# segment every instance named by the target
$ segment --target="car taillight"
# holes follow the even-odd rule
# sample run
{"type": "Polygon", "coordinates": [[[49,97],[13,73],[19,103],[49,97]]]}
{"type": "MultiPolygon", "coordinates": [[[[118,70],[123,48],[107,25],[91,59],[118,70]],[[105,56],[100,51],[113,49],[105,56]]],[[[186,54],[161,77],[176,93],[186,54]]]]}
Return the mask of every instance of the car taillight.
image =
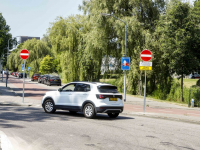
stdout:
{"type": "Polygon", "coordinates": [[[50,79],[50,81],[53,81],[53,79],[50,79]]]}
{"type": "Polygon", "coordinates": [[[100,95],[98,94],[96,95],[97,99],[105,99],[107,97],[104,95],[100,95]]]}

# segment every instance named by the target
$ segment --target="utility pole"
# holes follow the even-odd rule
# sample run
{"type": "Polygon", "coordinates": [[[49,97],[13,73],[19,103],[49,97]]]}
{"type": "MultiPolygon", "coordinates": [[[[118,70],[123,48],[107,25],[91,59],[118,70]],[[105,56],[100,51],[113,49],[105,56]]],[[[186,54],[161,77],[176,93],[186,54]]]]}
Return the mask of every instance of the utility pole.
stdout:
{"type": "MultiPolygon", "coordinates": [[[[106,16],[111,16],[119,20],[125,24],[125,52],[124,57],[126,57],[126,53],[127,43],[127,26],[126,22],[122,20],[111,14],[101,13],[101,15],[106,16]]],[[[126,101],[126,70],[124,70],[124,101],[126,101]]]]}

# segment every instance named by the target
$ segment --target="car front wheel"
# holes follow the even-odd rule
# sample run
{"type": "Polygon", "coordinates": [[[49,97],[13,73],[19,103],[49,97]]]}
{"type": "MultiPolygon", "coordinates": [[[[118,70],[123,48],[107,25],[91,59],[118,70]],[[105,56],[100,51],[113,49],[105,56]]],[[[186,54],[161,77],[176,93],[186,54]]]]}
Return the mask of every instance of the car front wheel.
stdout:
{"type": "Polygon", "coordinates": [[[54,104],[52,100],[46,100],[44,104],[44,109],[46,113],[53,113],[57,110],[54,108],[54,104]]]}
{"type": "Polygon", "coordinates": [[[118,113],[108,113],[108,116],[111,118],[115,118],[120,114],[118,113]]]}
{"type": "Polygon", "coordinates": [[[89,103],[85,105],[83,111],[85,117],[90,119],[95,117],[96,113],[95,112],[94,106],[91,104],[89,103]]]}

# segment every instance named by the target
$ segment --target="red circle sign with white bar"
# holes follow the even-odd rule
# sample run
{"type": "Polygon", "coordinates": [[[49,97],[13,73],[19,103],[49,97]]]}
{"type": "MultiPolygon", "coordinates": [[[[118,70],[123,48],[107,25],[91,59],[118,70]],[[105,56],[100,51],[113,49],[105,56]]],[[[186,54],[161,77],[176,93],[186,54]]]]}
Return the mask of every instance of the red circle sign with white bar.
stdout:
{"type": "Polygon", "coordinates": [[[29,51],[25,49],[23,49],[22,51],[21,49],[20,56],[22,59],[27,59],[29,56],[29,51]]]}
{"type": "Polygon", "coordinates": [[[151,60],[152,56],[152,52],[151,51],[146,49],[147,50],[143,50],[140,54],[140,56],[143,61],[147,61],[151,60]]]}

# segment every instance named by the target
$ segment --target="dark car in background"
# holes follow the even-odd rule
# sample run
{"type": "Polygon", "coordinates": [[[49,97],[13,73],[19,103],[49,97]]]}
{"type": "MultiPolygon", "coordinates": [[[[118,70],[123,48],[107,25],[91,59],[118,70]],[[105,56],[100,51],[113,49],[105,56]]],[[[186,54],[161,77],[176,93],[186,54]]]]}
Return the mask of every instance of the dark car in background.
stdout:
{"type": "Polygon", "coordinates": [[[59,76],[48,75],[50,76],[47,77],[46,84],[50,86],[52,85],[56,85],[61,86],[61,80],[59,76]]]}
{"type": "Polygon", "coordinates": [[[31,78],[31,81],[33,81],[37,80],[38,82],[38,78],[40,77],[40,74],[38,73],[34,73],[31,78]]]}
{"type": "Polygon", "coordinates": [[[42,83],[42,79],[44,75],[40,75],[38,78],[38,83],[42,83]]]}
{"type": "MultiPolygon", "coordinates": [[[[23,78],[23,73],[18,73],[18,78],[23,78]]],[[[25,78],[27,78],[27,74],[25,72],[25,78]]]]}

